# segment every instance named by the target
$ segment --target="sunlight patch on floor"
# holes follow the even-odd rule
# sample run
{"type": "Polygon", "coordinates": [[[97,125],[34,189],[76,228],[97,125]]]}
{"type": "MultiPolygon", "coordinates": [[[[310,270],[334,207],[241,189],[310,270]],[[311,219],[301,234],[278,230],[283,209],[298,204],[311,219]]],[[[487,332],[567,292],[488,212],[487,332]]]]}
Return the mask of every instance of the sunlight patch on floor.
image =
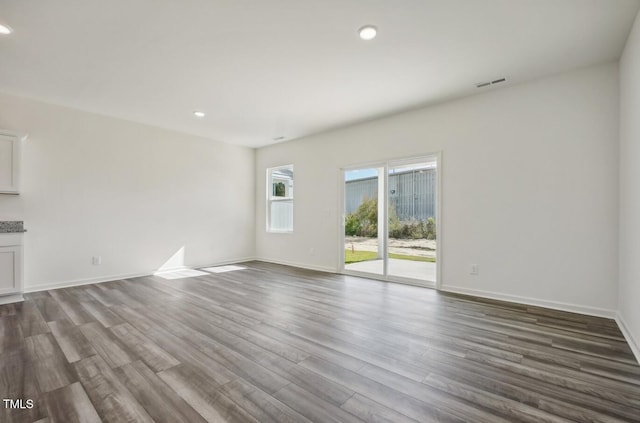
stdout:
{"type": "Polygon", "coordinates": [[[173,279],[187,278],[191,277],[204,276],[208,275],[208,273],[196,270],[190,269],[184,269],[186,270],[181,270],[164,272],[156,273],[154,276],[160,277],[166,279],[172,280],[173,279]]]}
{"type": "Polygon", "coordinates": [[[225,265],[223,266],[209,267],[201,269],[202,270],[212,273],[223,273],[233,271],[241,270],[245,270],[247,268],[243,266],[231,265],[225,265]]]}

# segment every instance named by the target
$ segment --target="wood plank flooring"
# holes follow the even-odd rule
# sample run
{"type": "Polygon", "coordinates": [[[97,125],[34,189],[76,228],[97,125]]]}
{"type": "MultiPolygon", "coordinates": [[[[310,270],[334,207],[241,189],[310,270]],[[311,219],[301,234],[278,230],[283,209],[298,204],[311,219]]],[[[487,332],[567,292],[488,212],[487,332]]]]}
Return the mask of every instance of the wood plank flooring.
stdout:
{"type": "Polygon", "coordinates": [[[617,422],[640,422],[640,368],[614,321],[497,301],[440,293],[434,290],[304,270],[252,261],[242,270],[174,280],[146,277],[28,294],[24,303],[0,306],[0,397],[35,401],[32,409],[0,409],[0,422],[322,422],[617,422]]]}

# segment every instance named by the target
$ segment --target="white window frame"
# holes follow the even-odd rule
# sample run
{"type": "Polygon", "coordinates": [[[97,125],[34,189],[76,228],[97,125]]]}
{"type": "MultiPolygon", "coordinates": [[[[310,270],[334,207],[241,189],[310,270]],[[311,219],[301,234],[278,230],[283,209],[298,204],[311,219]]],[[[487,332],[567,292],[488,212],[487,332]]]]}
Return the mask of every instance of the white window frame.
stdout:
{"type": "Polygon", "coordinates": [[[294,165],[292,164],[267,168],[266,174],[266,231],[270,233],[293,233],[294,229],[294,196],[295,180],[294,165]],[[272,223],[272,204],[277,202],[290,203],[291,205],[291,218],[290,229],[274,229],[272,223]],[[275,197],[273,194],[273,187],[274,173],[280,170],[290,170],[292,174],[290,185],[285,186],[286,197],[275,197]]]}

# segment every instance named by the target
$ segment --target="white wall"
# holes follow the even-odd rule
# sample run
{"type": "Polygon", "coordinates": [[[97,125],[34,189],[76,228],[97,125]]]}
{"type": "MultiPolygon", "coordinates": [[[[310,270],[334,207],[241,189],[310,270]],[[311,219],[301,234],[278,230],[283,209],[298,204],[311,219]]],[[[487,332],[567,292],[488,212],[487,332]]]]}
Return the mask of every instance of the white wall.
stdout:
{"type": "MultiPolygon", "coordinates": [[[[24,219],[28,231],[25,237],[25,288],[90,279],[107,279],[130,274],[149,273],[161,267],[184,246],[184,265],[204,265],[254,256],[255,237],[254,196],[254,150],[133,123],[0,94],[0,128],[28,132],[30,138],[23,144],[22,192],[20,196],[0,195],[0,219],[24,219]],[[103,256],[102,266],[93,266],[90,259],[95,255],[103,256]]],[[[170,264],[183,264],[178,256],[170,264]]]]}
{"type": "Polygon", "coordinates": [[[258,258],[334,271],[338,269],[339,233],[339,170],[342,166],[372,161],[413,156],[439,151],[443,153],[442,256],[444,289],[492,295],[590,313],[612,315],[617,306],[618,190],[618,69],[615,63],[576,71],[354,126],[323,134],[259,149],[256,156],[256,245],[258,258]],[[289,235],[265,233],[265,168],[290,163],[295,164],[295,232],[289,235]],[[470,263],[480,264],[480,275],[472,276],[468,273],[470,263]]]}
{"type": "Polygon", "coordinates": [[[640,359],[640,197],[640,15],[638,15],[620,62],[620,209],[619,284],[619,310],[622,321],[635,349],[636,356],[640,359]]]}

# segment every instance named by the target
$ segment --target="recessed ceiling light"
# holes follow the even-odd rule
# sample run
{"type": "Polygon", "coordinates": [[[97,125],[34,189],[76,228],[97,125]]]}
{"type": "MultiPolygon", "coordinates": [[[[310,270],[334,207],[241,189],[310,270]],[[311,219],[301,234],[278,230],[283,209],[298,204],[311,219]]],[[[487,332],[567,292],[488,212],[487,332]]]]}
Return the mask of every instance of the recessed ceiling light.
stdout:
{"type": "Polygon", "coordinates": [[[205,112],[201,111],[194,111],[193,113],[196,117],[201,118],[205,117],[206,116],[205,112]]]}
{"type": "Polygon", "coordinates": [[[359,35],[362,40],[366,40],[367,41],[371,40],[375,38],[377,34],[377,28],[374,26],[370,25],[366,25],[359,29],[359,35]]]}
{"type": "Polygon", "coordinates": [[[12,33],[14,31],[10,27],[6,25],[0,24],[0,35],[8,35],[12,33]]]}

